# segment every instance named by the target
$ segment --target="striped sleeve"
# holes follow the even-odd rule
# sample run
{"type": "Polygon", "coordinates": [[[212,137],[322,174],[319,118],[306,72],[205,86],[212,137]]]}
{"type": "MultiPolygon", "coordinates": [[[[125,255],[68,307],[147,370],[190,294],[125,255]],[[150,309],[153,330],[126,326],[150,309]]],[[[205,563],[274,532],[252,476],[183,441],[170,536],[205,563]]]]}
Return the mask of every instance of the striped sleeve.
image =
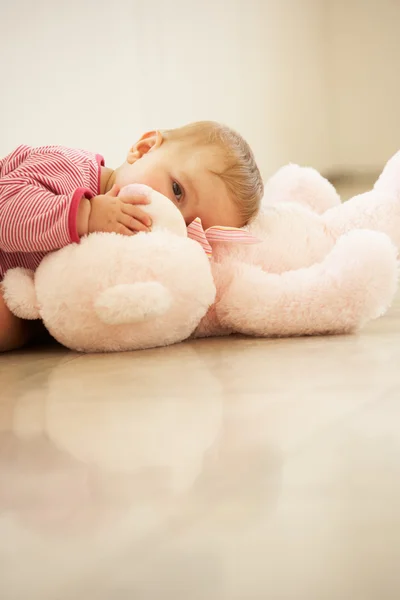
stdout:
{"type": "Polygon", "coordinates": [[[90,198],[94,196],[89,189],[79,188],[70,194],[57,195],[47,190],[37,183],[15,178],[11,181],[6,182],[0,181],[0,248],[6,252],[46,252],[61,248],[71,242],[79,242],[79,237],[77,231],[77,214],[80,201],[84,197],[90,198]]]}
{"type": "Polygon", "coordinates": [[[212,248],[210,244],[207,239],[206,234],[202,226],[202,222],[201,222],[200,218],[196,218],[187,228],[187,233],[189,238],[192,239],[201,245],[205,253],[210,257],[212,254],[212,248]]]}
{"type": "Polygon", "coordinates": [[[261,240],[257,238],[248,231],[244,229],[221,226],[214,226],[204,230],[200,218],[196,218],[187,228],[188,237],[194,240],[200,244],[208,257],[212,256],[212,244],[220,242],[246,244],[258,244],[261,240]]]}
{"type": "Polygon", "coordinates": [[[47,252],[58,249],[72,242],[79,242],[77,227],[77,216],[79,204],[83,197],[92,198],[94,194],[89,187],[86,187],[80,175],[83,169],[72,166],[71,160],[60,153],[43,154],[35,153],[28,147],[21,146],[3,162],[0,177],[0,249],[7,253],[20,252],[24,253],[47,252]]]}

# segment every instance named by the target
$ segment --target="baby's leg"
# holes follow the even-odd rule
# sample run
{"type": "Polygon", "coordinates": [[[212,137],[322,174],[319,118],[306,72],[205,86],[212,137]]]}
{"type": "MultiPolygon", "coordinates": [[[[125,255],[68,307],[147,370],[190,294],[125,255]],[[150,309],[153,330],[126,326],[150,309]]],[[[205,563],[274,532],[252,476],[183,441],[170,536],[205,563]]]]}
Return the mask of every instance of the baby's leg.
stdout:
{"type": "Polygon", "coordinates": [[[16,349],[22,347],[32,338],[34,330],[34,323],[32,322],[22,320],[13,315],[6,305],[0,291],[0,352],[3,352],[16,349]]]}

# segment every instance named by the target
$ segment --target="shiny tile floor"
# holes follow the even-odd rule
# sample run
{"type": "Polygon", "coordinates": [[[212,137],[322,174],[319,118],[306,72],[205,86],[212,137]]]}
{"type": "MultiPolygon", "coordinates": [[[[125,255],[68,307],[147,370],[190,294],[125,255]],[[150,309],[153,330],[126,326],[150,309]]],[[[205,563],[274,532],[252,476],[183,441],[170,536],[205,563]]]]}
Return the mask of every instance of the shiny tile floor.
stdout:
{"type": "Polygon", "coordinates": [[[0,356],[0,599],[5,600],[301,600],[399,600],[400,589],[400,296],[388,315],[368,326],[359,336],[274,340],[234,338],[196,341],[158,350],[118,355],[79,355],[51,346],[0,356]]]}

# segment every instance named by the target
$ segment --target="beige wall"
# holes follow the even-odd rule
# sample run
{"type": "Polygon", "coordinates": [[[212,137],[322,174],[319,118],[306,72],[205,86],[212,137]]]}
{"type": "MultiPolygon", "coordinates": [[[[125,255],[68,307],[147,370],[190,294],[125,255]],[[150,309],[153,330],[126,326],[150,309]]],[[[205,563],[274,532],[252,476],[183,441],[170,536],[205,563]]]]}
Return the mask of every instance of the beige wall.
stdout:
{"type": "Polygon", "coordinates": [[[2,92],[0,96],[0,154],[6,153],[19,143],[38,144],[54,143],[85,147],[104,153],[111,166],[122,162],[126,148],[142,131],[157,127],[170,127],[198,119],[221,120],[239,129],[253,146],[264,175],[268,175],[288,161],[310,164],[324,171],[345,168],[378,168],[400,145],[400,33],[400,0],[167,0],[71,0],[67,2],[48,0],[14,0],[3,5],[0,21],[0,50],[2,58],[2,92]]]}
{"type": "Polygon", "coordinates": [[[400,148],[400,0],[335,0],[327,4],[328,63],[327,68],[330,75],[331,98],[330,103],[330,114],[332,149],[332,166],[337,170],[372,170],[379,169],[389,156],[400,148]]]}
{"type": "Polygon", "coordinates": [[[3,6],[0,22],[0,45],[3,81],[7,81],[0,96],[0,154],[6,153],[19,143],[38,144],[54,143],[81,146],[104,153],[112,166],[123,160],[125,148],[144,130],[156,127],[171,127],[194,119],[215,119],[224,121],[240,130],[254,148],[265,176],[289,160],[311,163],[322,169],[329,163],[324,52],[324,9],[320,0],[169,0],[120,0],[110,1],[72,0],[68,3],[49,0],[15,0],[3,6]]]}

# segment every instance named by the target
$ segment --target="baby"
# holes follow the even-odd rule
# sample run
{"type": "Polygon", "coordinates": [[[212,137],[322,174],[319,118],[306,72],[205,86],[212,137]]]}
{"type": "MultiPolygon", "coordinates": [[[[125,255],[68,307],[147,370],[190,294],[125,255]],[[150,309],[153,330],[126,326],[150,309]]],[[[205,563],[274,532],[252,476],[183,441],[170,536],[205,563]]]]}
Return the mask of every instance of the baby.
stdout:
{"type": "MultiPolygon", "coordinates": [[[[139,195],[121,199],[117,195],[123,186],[133,183],[145,184],[166,196],[178,207],[188,226],[199,216],[205,229],[217,225],[235,227],[242,227],[257,213],[263,193],[263,183],[251,149],[241,136],[226,126],[204,120],[177,129],[145,133],[130,149],[125,162],[115,170],[106,167],[101,156],[84,151],[55,146],[33,148],[22,145],[0,162],[0,282],[9,268],[24,267],[35,270],[46,254],[69,244],[92,232],[113,232],[128,235],[151,230],[151,219],[141,207],[149,201],[146,197],[139,195]]],[[[32,334],[32,324],[20,320],[10,313],[0,293],[0,351],[16,348],[27,342],[32,334]]]]}

